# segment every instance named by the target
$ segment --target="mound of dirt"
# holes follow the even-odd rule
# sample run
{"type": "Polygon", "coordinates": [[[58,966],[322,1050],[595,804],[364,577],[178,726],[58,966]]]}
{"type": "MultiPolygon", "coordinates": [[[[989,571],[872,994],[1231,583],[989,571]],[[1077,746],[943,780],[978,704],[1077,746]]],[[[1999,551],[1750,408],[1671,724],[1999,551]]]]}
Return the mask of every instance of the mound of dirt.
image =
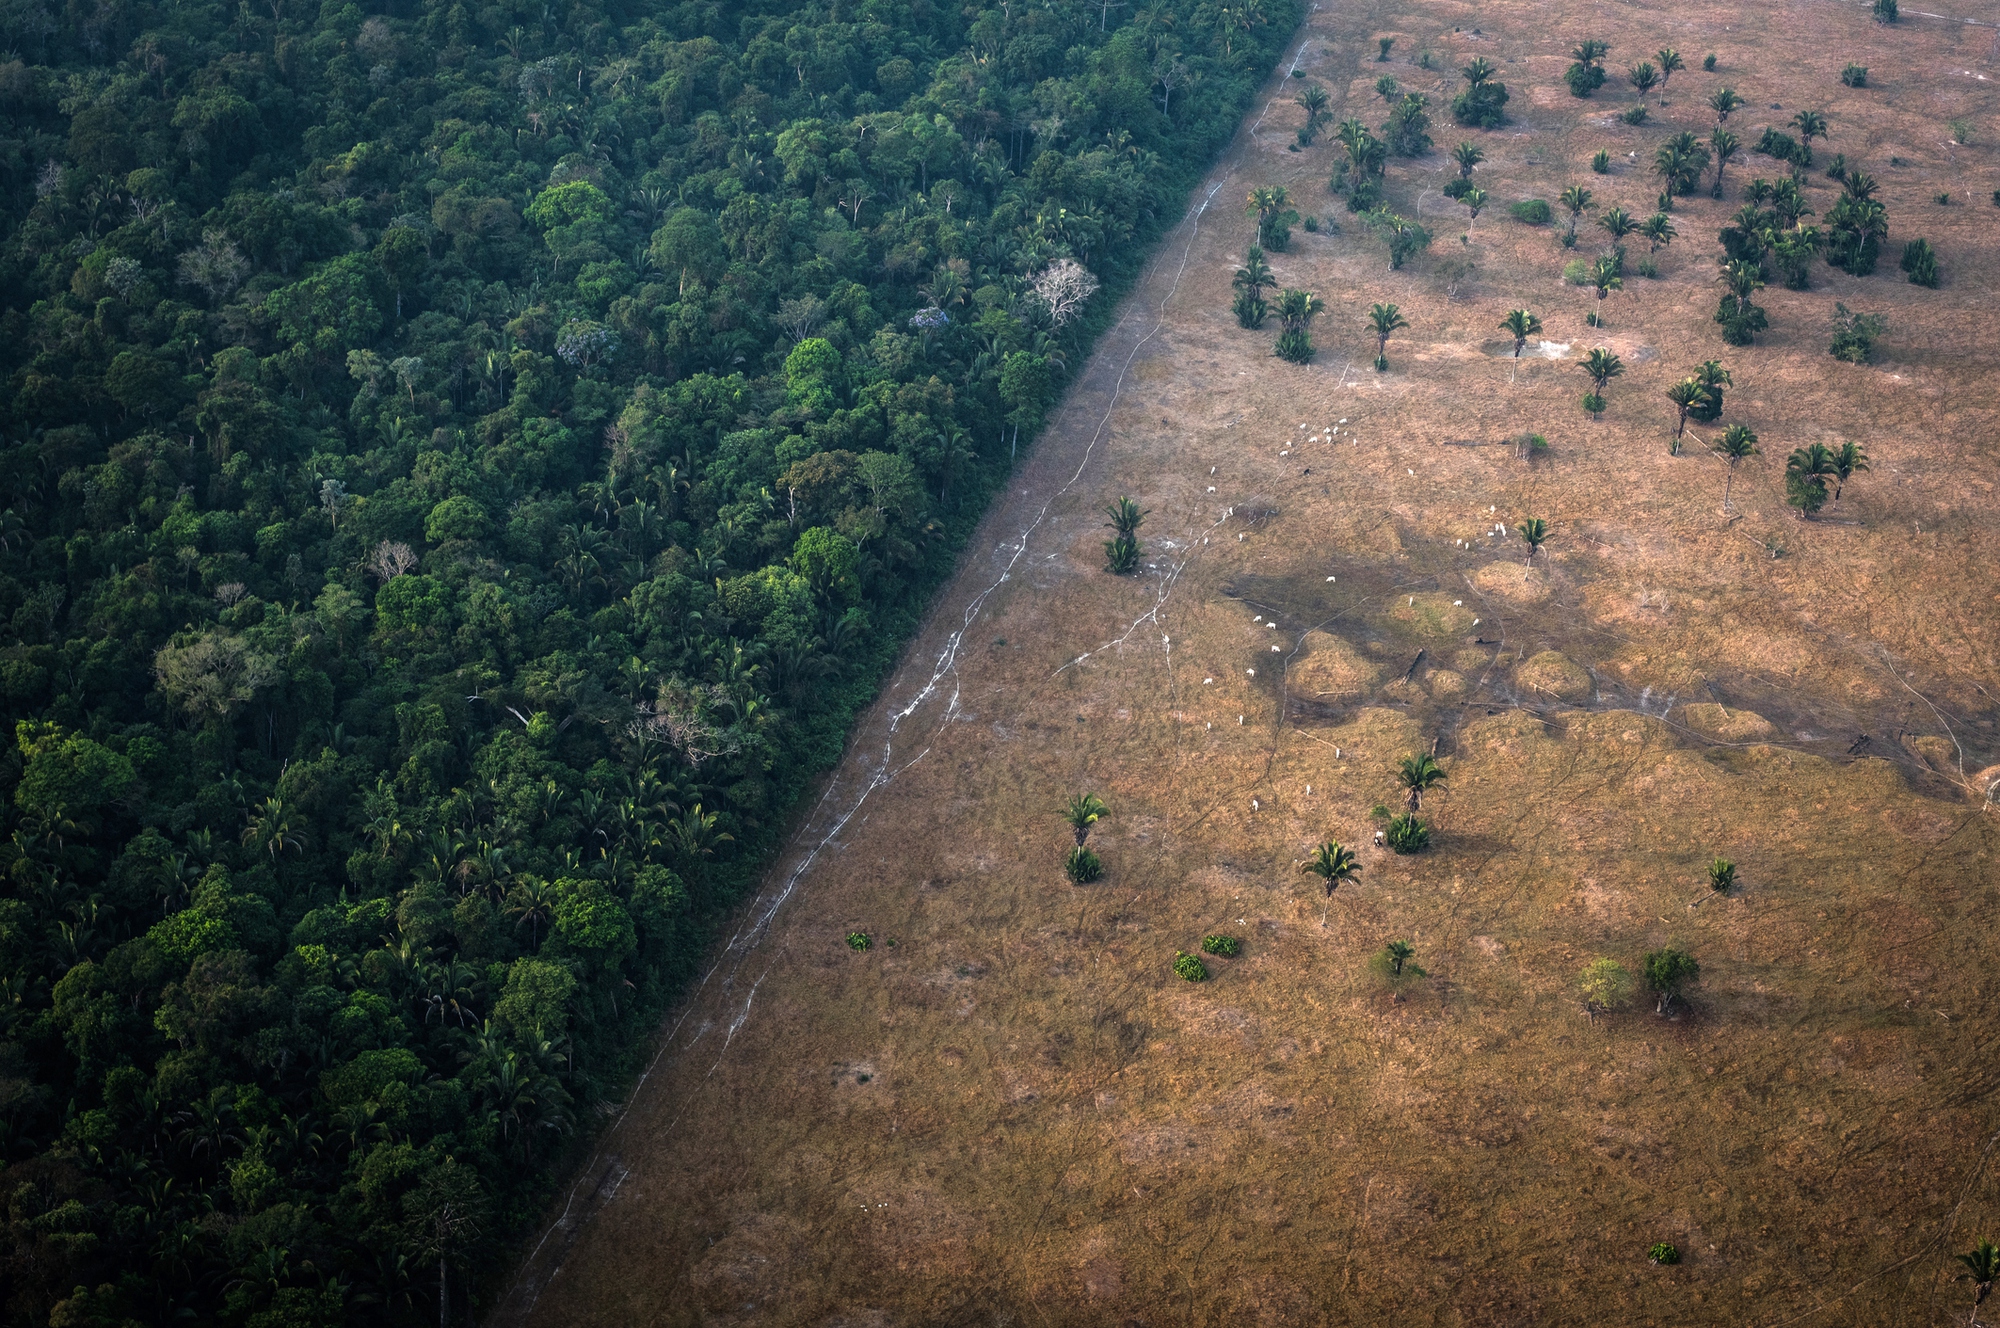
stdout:
{"type": "Polygon", "coordinates": [[[1429,592],[1403,597],[1404,602],[1392,606],[1390,617],[1410,625],[1421,636],[1442,637],[1462,635],[1470,630],[1477,614],[1447,594],[1440,592],[1429,592]]]}
{"type": "Polygon", "coordinates": [[[1381,667],[1361,655],[1345,640],[1332,634],[1316,630],[1307,633],[1302,643],[1303,653],[1291,666],[1287,678],[1289,690],[1296,696],[1329,700],[1360,696],[1372,689],[1381,676],[1381,667]]]}
{"type": "Polygon", "coordinates": [[[1518,562],[1496,561],[1480,568],[1472,574],[1473,584],[1483,593],[1521,604],[1534,604],[1546,599],[1550,593],[1547,577],[1518,562]]]}
{"type": "Polygon", "coordinates": [[[1428,687],[1432,697],[1440,701],[1454,701],[1463,697],[1467,691],[1467,681],[1463,675],[1453,670],[1441,669],[1432,673],[1428,680],[1428,687]]]}
{"type": "Polygon", "coordinates": [[[1748,710],[1730,709],[1714,702],[1686,705],[1681,712],[1681,720],[1686,726],[1707,737],[1720,742],[1739,743],[1765,741],[1777,735],[1777,728],[1762,716],[1748,710]]]}
{"type": "Polygon", "coordinates": [[[1515,682],[1523,691],[1572,703],[1588,699],[1593,689],[1591,678],[1587,672],[1561,652],[1548,650],[1531,657],[1515,669],[1515,682]]]}

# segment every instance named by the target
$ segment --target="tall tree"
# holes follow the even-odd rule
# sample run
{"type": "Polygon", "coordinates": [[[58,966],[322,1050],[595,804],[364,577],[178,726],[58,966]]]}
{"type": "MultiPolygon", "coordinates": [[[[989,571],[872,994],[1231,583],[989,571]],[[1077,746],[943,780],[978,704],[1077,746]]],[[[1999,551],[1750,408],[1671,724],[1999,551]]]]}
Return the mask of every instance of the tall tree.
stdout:
{"type": "Polygon", "coordinates": [[[1386,345],[1393,333],[1410,326],[1397,305],[1376,303],[1370,307],[1368,318],[1371,328],[1378,341],[1378,354],[1375,361],[1376,371],[1386,371],[1388,364],[1386,357],[1386,345]]]}
{"type": "Polygon", "coordinates": [[[1712,446],[1727,462],[1723,511],[1726,515],[1730,509],[1730,492],[1736,468],[1740,462],[1757,453],[1757,435],[1748,425],[1735,424],[1728,427],[1712,446]]]}
{"type": "Polygon", "coordinates": [[[1542,332],[1542,323],[1538,316],[1524,309],[1517,309],[1509,312],[1500,323],[1500,327],[1512,337],[1514,342],[1514,358],[1519,358],[1528,339],[1542,332]]]}

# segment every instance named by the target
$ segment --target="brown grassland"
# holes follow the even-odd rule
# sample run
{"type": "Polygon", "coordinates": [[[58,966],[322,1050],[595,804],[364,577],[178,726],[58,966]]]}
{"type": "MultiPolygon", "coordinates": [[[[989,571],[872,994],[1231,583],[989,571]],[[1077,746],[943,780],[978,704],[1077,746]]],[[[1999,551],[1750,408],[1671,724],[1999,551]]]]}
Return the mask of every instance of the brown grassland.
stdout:
{"type": "MultiPolygon", "coordinates": [[[[1972,1298],[1953,1256],[2000,1232],[2000,961],[1993,935],[2000,815],[1983,797],[2000,759],[1996,291],[2000,262],[2000,30],[1914,14],[1880,27],[1858,3],[1411,3],[1320,7],[1290,48],[1344,116],[1381,123],[1380,74],[1431,96],[1437,153],[1390,163],[1388,201],[1437,235],[1403,271],[1325,189],[1338,142],[1290,153],[1299,83],[1279,71],[1247,124],[1020,472],[716,967],[661,1034],[661,1056],[527,1261],[499,1319],[536,1325],[1271,1324],[1936,1324],[1964,1322],[1972,1298]],[[1669,133],[1713,128],[1708,93],[1727,84],[1748,100],[1730,121],[1748,145],[1804,107],[1825,109],[1835,151],[1880,180],[1891,230],[1877,274],[1859,280],[1816,262],[1810,292],[1761,291],[1772,327],[1750,348],[1725,346],[1715,325],[1717,234],[1750,179],[1784,167],[1745,150],[1722,199],[1677,202],[1678,239],[1601,305],[1559,273],[1601,246],[1588,216],[1575,252],[1505,208],[1577,183],[1643,217],[1660,188],[1649,159],[1669,133]],[[1310,369],[1284,363],[1229,314],[1230,279],[1252,234],[1242,199],[1265,183],[1340,224],[1271,257],[1281,279],[1325,298],[1310,369]],[[1576,994],[1581,966],[1674,944],[1703,971],[1678,1017],[1657,1018],[1647,997],[1593,1022],[1576,994]],[[1450,779],[1424,801],[1434,846],[1404,858],[1369,844],[1400,758],[1434,748],[1450,779]],[[1793,447],[1851,439],[1874,461],[1815,522],[1784,506],[1782,460],[1793,447]],[[1671,457],[1669,384],[1712,357],[1735,374],[1723,417],[1671,457]],[[1459,131],[1444,108],[1473,55],[1491,60],[1513,93],[1504,130],[1459,131]],[[1104,797],[1101,882],[1071,886],[1058,806],[1085,789],[1104,797]],[[1128,493],[1150,511],[1137,575],[1104,572],[1102,505],[1128,493]],[[1637,99],[1621,71],[1668,44],[1688,61],[1640,128],[1613,118],[1637,99]],[[1461,137],[1480,144],[1489,207],[1474,224],[1439,192],[1461,137]],[[1835,300],[1889,322],[1872,365],[1826,354],[1835,300]],[[1361,845],[1362,875],[1325,902],[1298,863],[1324,838],[1361,845]],[[1602,344],[1625,360],[1601,421],[1583,414],[1577,358],[1602,344]],[[1611,83],[1580,101],[1560,81],[1580,38],[1609,41],[1611,83]],[[1722,516],[1723,466],[1704,445],[1733,421],[1761,436],[1722,516]],[[1400,937],[1429,974],[1396,999],[1370,971],[1369,956],[1400,937]],[[1540,314],[1550,346],[1513,360],[1499,319],[1517,306],[1540,314]],[[1896,258],[1920,234],[1941,254],[1941,290],[1905,283],[1896,258]],[[1364,310],[1380,300],[1409,318],[1378,375],[1364,310]],[[1212,932],[1244,942],[1190,984],[1170,964],[1212,932]],[[1552,531],[1531,572],[1520,540],[1491,533],[1532,515],[1552,531]],[[1736,890],[1703,900],[1713,854],[1740,864],[1736,890]],[[1508,439],[1542,432],[1548,454],[1524,460],[1508,439]],[[1678,1245],[1678,1267],[1647,1262],[1652,1241],[1678,1245]]],[[[1807,195],[1822,215],[1840,187],[1814,169],[1807,195]]]]}

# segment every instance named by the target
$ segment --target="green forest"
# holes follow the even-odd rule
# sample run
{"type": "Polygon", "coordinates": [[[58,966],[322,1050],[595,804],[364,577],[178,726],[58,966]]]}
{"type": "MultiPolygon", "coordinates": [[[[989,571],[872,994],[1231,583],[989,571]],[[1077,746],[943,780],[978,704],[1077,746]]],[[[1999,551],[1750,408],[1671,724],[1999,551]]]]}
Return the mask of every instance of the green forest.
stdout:
{"type": "Polygon", "coordinates": [[[322,0],[0,0],[0,690],[7,712],[0,835],[0,1313],[6,1324],[214,1323],[253,1326],[475,1321],[732,906],[755,884],[805,786],[827,768],[976,521],[1290,40],[1299,1],[701,0],[322,0]]]}

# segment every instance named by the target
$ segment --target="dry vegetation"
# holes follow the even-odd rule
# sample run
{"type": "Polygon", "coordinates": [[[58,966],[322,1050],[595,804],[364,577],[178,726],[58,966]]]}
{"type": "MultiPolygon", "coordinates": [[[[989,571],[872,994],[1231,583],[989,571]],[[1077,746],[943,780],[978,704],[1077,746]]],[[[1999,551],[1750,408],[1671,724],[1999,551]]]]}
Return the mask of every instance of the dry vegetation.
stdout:
{"type": "MultiPolygon", "coordinates": [[[[1993,339],[2000,114],[1993,29],[1827,3],[1708,8],[1442,3],[1315,13],[1298,66],[1332,91],[1334,116],[1381,122],[1380,74],[1431,96],[1438,145],[1478,140],[1490,203],[1464,244],[1444,153],[1390,164],[1388,200],[1439,237],[1400,273],[1323,187],[1339,144],[1290,153],[1292,79],[1218,172],[1213,206],[1177,232],[1012,489],[814,815],[525,1272],[506,1315],[534,1324],[1805,1323],[1962,1323],[1971,1298],[1952,1256],[2000,1229],[1993,910],[1997,816],[1979,797],[2000,754],[1993,339]],[[1857,280],[1816,263],[1811,292],[1762,291],[1772,327],[1752,348],[1725,347],[1714,325],[1716,233],[1768,158],[1732,162],[1726,200],[1683,199],[1658,281],[1634,278],[1603,304],[1561,281],[1560,229],[1510,221],[1505,204],[1579,183],[1643,216],[1659,187],[1645,164],[1666,135],[1714,125],[1705,98],[1723,84],[1742,92],[1741,137],[1823,107],[1836,151],[1880,179],[1891,230],[1877,275],[1857,280]],[[1248,188],[1276,182],[1341,227],[1271,257],[1281,279],[1325,298],[1312,368],[1287,366],[1228,313],[1248,188]],[[1628,965],[1665,943],[1693,952],[1703,973],[1680,1017],[1584,1016],[1574,980],[1599,955],[1628,965]],[[1695,442],[1674,458],[1668,384],[1711,357],[1735,373],[1724,417],[1761,435],[1722,517],[1723,466],[1695,442]],[[1401,757],[1435,746],[1450,780],[1424,800],[1437,841],[1413,858],[1367,846],[1401,757]],[[1792,518],[1779,479],[1791,448],[1849,438],[1875,462],[1816,523],[1792,518]],[[1488,57],[1514,94],[1504,131],[1461,134],[1444,113],[1459,64],[1488,57]],[[1091,836],[1107,874],[1080,889],[1062,879],[1063,800],[1091,788],[1112,810],[1091,836]],[[1103,573],[1101,505],[1127,491],[1149,509],[1138,576],[1103,573]],[[1688,59],[1643,127],[1613,119],[1637,98],[1615,73],[1666,44],[1688,59]],[[1825,354],[1834,300],[1889,320],[1875,364],[1841,364],[1825,354]],[[1322,838],[1362,844],[1363,874],[1330,907],[1296,866],[1322,838]],[[1602,344],[1625,360],[1600,422],[1583,415],[1577,357],[1602,344]],[[1609,41],[1612,82],[1583,102],[1560,82],[1573,42],[1609,41]],[[1394,1000],[1366,962],[1390,938],[1409,939],[1428,975],[1394,1000]],[[1509,357],[1503,314],[1534,310],[1568,358],[1509,357]],[[1905,284],[1894,258],[1918,234],[1942,255],[1942,289],[1905,284]],[[1386,300],[1409,318],[1377,375],[1363,311],[1386,300]],[[1244,940],[1191,985],[1170,964],[1213,932],[1244,940]],[[1541,556],[1490,532],[1532,515],[1552,528],[1541,556]],[[1709,899],[1704,868],[1717,853],[1738,862],[1739,886],[1709,899]],[[1523,460],[1508,440],[1529,429],[1549,438],[1547,457],[1523,460]],[[1653,1241],[1680,1247],[1676,1268],[1646,1262],[1653,1241]],[[1866,89],[1841,86],[1847,61],[1869,66],[1866,89]]],[[[1813,171],[1807,201],[1824,213],[1839,186],[1813,171]]]]}

